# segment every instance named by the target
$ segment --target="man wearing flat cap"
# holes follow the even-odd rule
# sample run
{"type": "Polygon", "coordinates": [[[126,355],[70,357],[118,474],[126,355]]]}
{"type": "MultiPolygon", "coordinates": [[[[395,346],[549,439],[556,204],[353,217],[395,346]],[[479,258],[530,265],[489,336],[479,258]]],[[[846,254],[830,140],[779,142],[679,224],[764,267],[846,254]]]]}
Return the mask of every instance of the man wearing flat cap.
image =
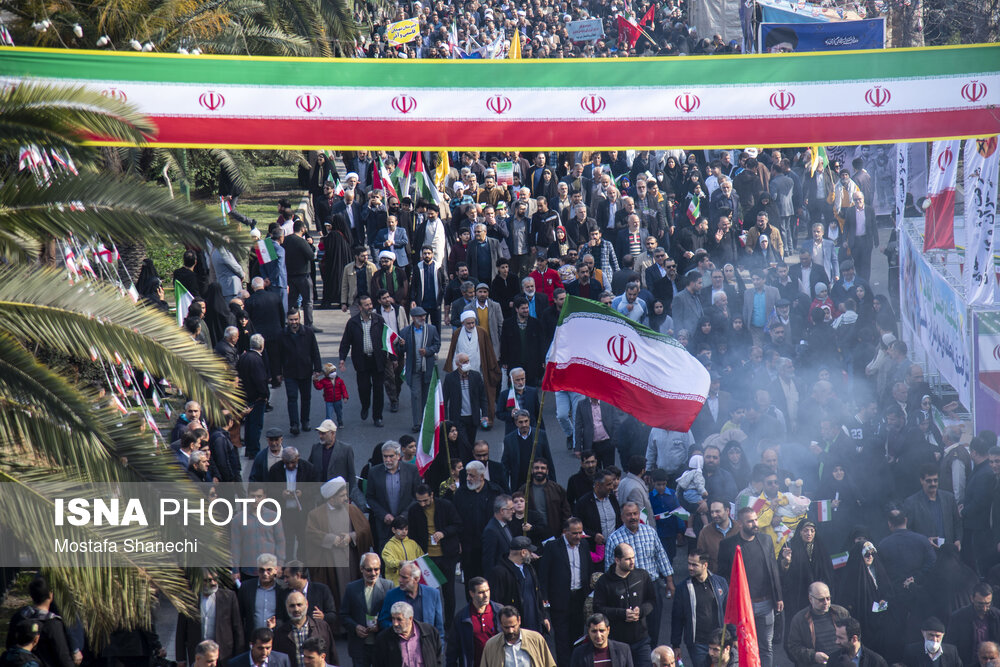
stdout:
{"type": "Polygon", "coordinates": [[[373,542],[368,520],[358,508],[349,503],[347,481],[339,476],[324,483],[320,490],[326,502],[309,512],[306,524],[306,536],[305,563],[310,569],[314,580],[325,584],[330,588],[338,602],[343,600],[347,584],[361,576],[359,563],[361,555],[372,549],[373,542]]]}
{"type": "Polygon", "coordinates": [[[954,645],[943,643],[945,635],[945,625],[937,618],[932,616],[926,619],[921,625],[922,642],[912,643],[906,646],[904,663],[909,667],[960,667],[963,663],[959,656],[957,649],[954,645]]]}

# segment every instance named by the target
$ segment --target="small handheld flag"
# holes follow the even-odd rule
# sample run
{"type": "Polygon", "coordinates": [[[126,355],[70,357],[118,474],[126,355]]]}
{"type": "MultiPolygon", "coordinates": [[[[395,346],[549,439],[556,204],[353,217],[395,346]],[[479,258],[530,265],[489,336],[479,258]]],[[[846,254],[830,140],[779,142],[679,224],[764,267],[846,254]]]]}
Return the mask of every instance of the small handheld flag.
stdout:
{"type": "Polygon", "coordinates": [[[387,327],[383,327],[383,336],[382,340],[383,350],[389,354],[397,356],[394,347],[396,343],[403,339],[387,327]]]}
{"type": "Polygon", "coordinates": [[[429,556],[425,555],[418,558],[414,561],[420,568],[422,577],[420,583],[433,588],[440,588],[446,582],[446,578],[437,566],[429,556]]]}
{"type": "Polygon", "coordinates": [[[835,554],[831,556],[832,565],[834,569],[838,569],[843,567],[847,564],[849,556],[847,551],[835,554]]]}
{"type": "Polygon", "coordinates": [[[254,247],[255,253],[260,264],[266,264],[279,258],[274,243],[270,237],[257,241],[254,247]]]}
{"type": "Polygon", "coordinates": [[[817,507],[817,518],[819,522],[826,522],[832,520],[834,509],[831,500],[822,500],[820,501],[816,501],[817,507]]]}

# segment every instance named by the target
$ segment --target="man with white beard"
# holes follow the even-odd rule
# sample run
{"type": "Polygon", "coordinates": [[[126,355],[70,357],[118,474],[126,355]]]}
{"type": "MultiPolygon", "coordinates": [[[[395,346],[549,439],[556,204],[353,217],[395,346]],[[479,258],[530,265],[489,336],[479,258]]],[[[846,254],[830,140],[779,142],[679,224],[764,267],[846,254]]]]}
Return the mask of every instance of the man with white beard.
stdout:
{"type": "Polygon", "coordinates": [[[486,525],[493,516],[493,500],[502,492],[495,485],[485,480],[486,465],[479,461],[471,461],[465,468],[466,482],[456,491],[453,502],[463,522],[463,529],[461,537],[462,550],[461,563],[466,582],[477,576],[482,576],[482,536],[486,525]]]}

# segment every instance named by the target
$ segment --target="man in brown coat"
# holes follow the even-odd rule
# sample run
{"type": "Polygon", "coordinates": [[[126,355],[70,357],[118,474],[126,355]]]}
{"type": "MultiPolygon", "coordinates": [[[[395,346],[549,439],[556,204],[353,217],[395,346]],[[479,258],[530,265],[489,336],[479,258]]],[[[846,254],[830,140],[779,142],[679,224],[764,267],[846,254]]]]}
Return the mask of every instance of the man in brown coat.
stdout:
{"type": "Polygon", "coordinates": [[[326,482],[321,488],[321,493],[327,502],[309,512],[306,523],[306,562],[310,564],[313,579],[329,587],[338,605],[344,597],[348,583],[361,577],[359,565],[361,555],[371,550],[373,543],[369,522],[363,513],[355,506],[349,503],[347,482],[339,476],[326,482]]]}

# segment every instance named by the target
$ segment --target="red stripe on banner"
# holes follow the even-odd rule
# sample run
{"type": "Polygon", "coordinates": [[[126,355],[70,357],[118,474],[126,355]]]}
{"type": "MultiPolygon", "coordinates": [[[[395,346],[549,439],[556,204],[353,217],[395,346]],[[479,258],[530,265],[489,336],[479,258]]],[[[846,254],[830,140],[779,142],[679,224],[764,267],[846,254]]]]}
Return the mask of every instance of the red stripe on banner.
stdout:
{"type": "Polygon", "coordinates": [[[949,188],[929,198],[930,205],[926,211],[925,224],[924,251],[935,249],[955,249],[954,235],[955,190],[949,188]]]}
{"type": "Polygon", "coordinates": [[[544,376],[543,389],[550,391],[575,391],[606,402],[637,418],[641,422],[654,427],[683,432],[687,432],[703,407],[703,403],[697,400],[664,398],[645,391],[592,367],[576,363],[561,369],[549,362],[544,376]]]}
{"type": "Polygon", "coordinates": [[[462,120],[416,121],[248,118],[152,117],[160,131],[153,144],[217,147],[325,147],[460,148],[499,149],[535,147],[551,149],[620,147],[649,148],[678,145],[691,148],[742,145],[799,145],[889,142],[899,140],[924,140],[936,137],[977,136],[1000,133],[1000,122],[989,109],[962,110],[828,117],[711,119],[574,121],[562,120],[520,120],[498,121],[462,120]]]}

